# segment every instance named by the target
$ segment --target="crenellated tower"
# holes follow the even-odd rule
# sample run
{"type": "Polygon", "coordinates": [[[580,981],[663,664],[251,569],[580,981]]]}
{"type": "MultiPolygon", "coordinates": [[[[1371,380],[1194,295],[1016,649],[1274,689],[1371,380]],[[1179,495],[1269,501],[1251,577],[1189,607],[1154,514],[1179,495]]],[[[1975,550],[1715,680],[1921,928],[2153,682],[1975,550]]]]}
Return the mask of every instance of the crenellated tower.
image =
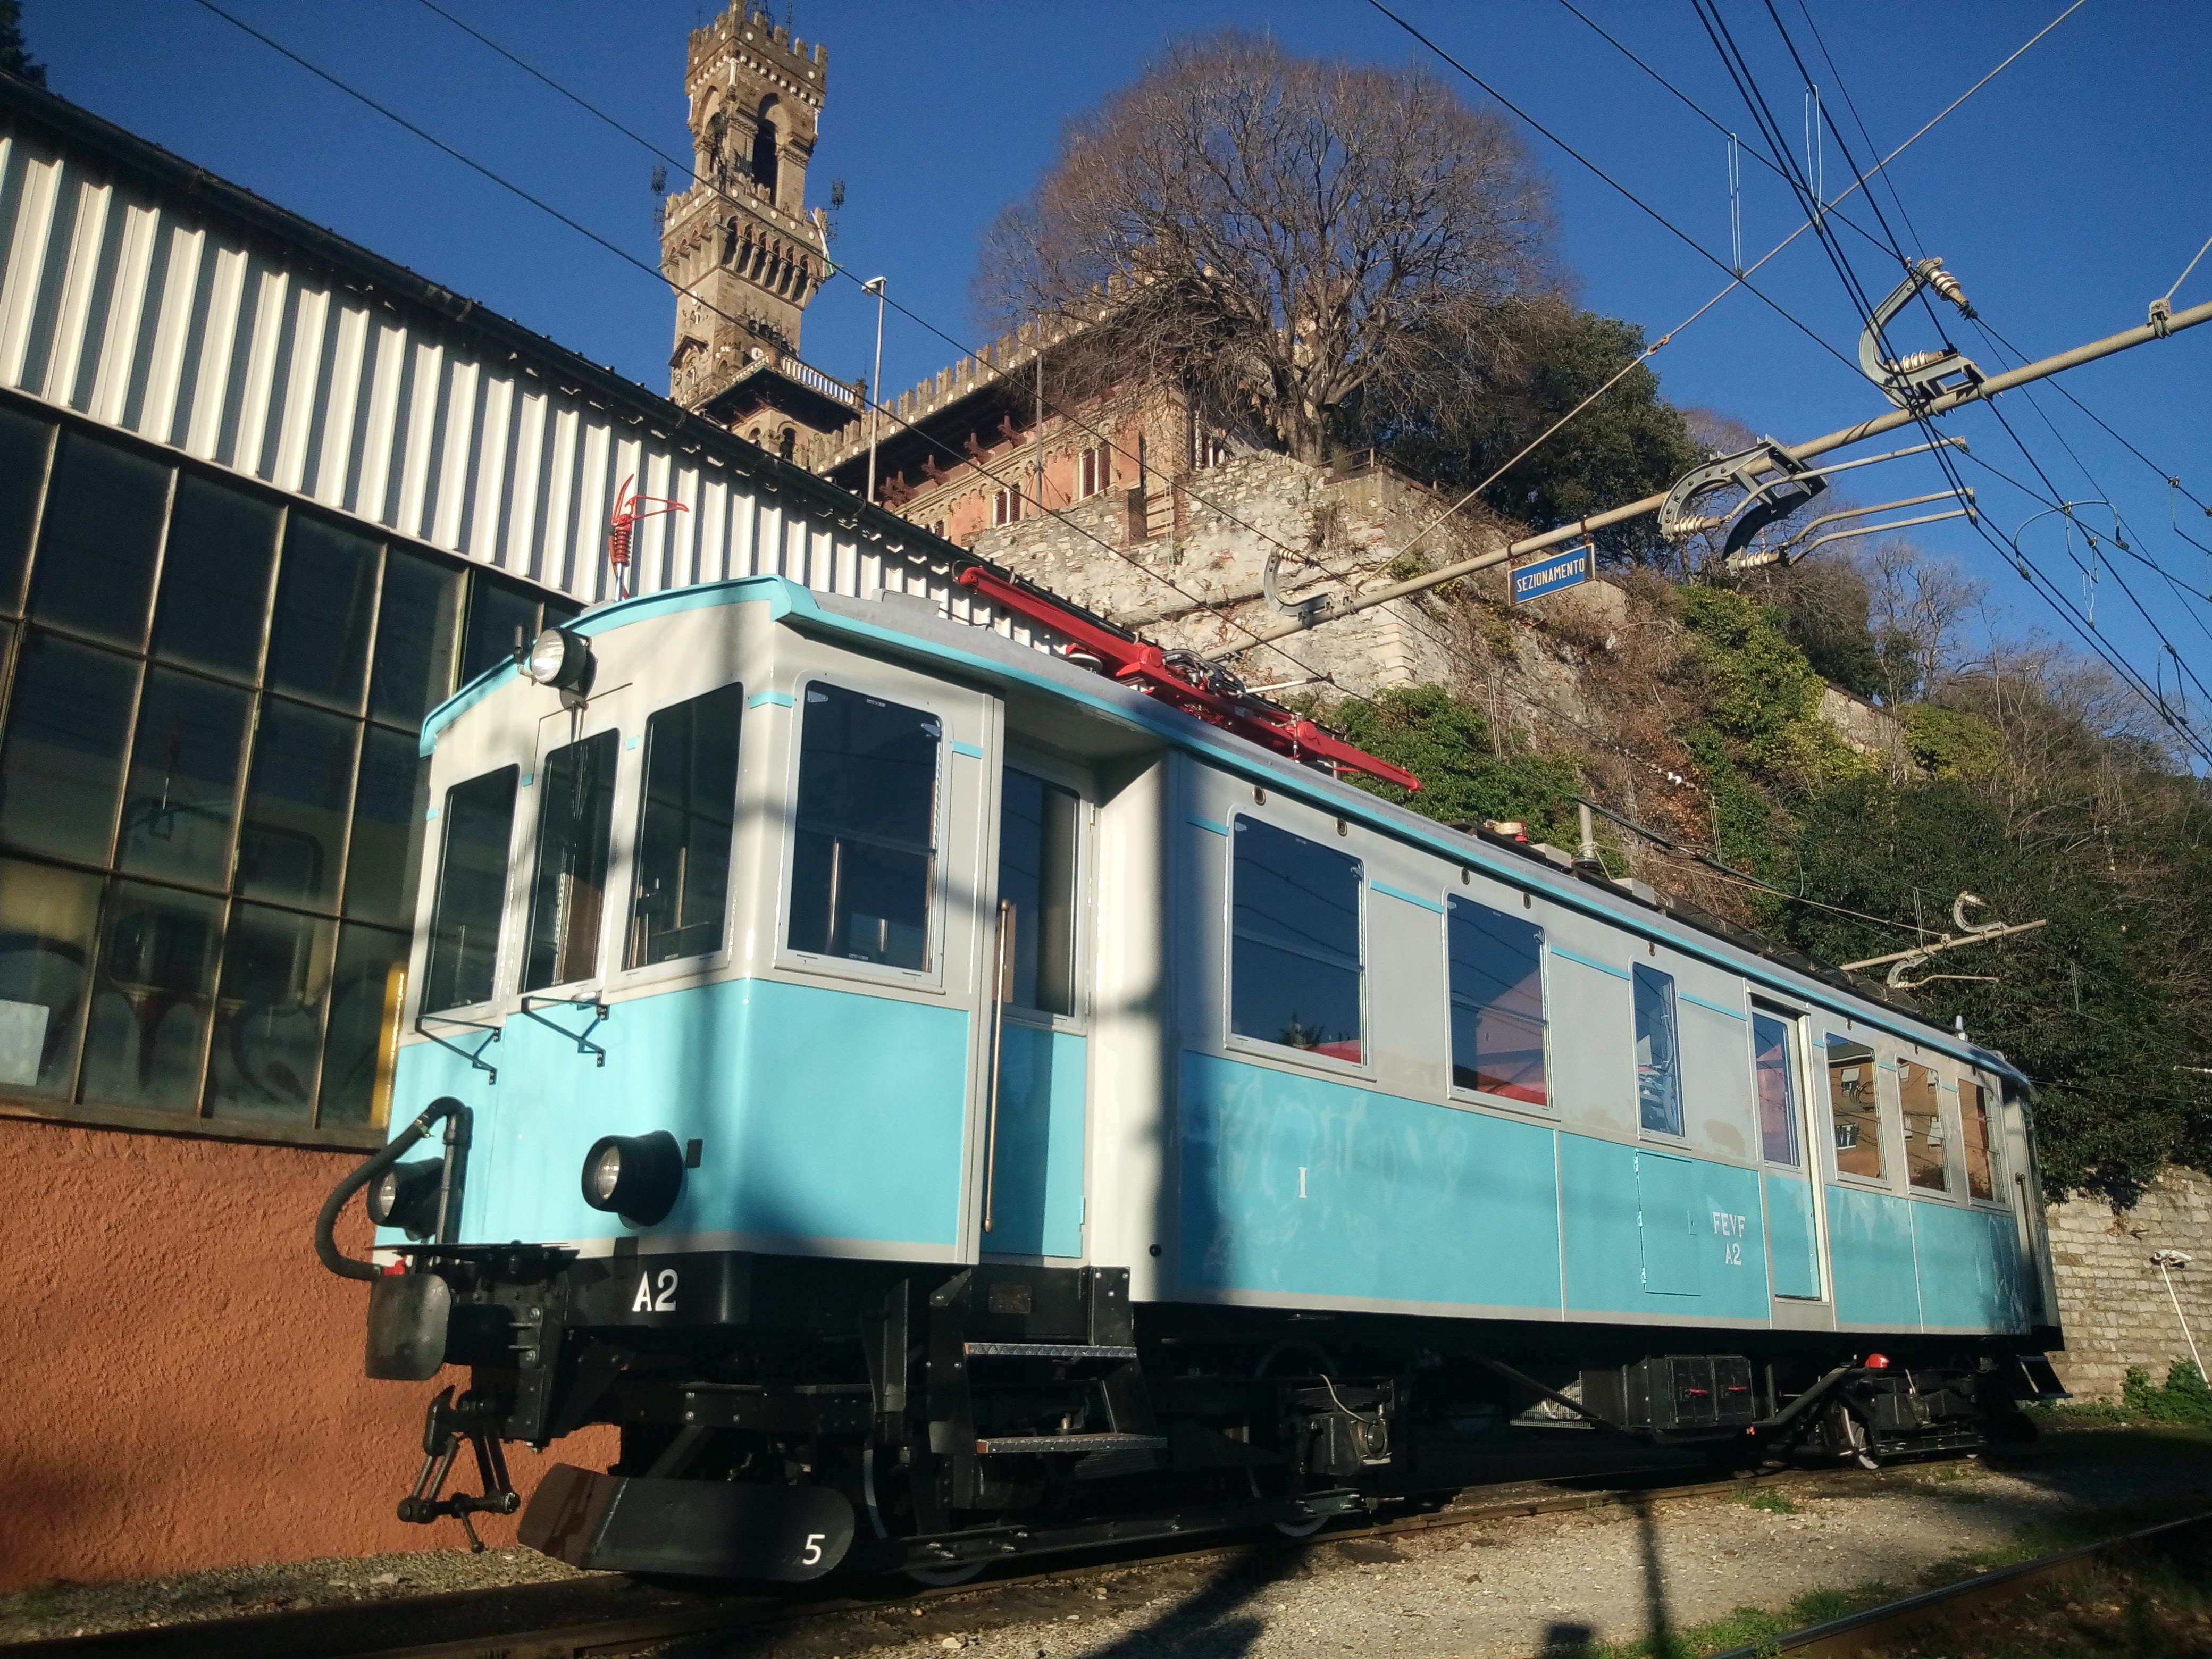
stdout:
{"type": "Polygon", "coordinates": [[[747,0],[690,34],[685,80],[695,154],[693,185],[666,199],[662,253],[664,272],[678,291],[670,396],[690,409],[705,406],[752,366],[796,356],[804,309],[828,272],[826,214],[805,205],[805,177],[817,134],[826,81],[826,50],[793,38],[747,0]]]}

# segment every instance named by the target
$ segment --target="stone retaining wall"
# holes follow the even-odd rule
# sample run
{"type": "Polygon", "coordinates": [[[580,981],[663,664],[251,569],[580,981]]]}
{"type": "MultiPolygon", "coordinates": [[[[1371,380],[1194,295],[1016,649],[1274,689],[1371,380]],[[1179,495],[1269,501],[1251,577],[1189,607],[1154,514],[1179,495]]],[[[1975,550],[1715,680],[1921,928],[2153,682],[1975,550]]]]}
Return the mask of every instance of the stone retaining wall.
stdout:
{"type": "Polygon", "coordinates": [[[2117,1399],[2130,1365],[2143,1365],[2161,1382],[2172,1360],[2190,1357],[2182,1319],[2203,1352],[2212,1337],[2212,1176],[2171,1166],[2131,1210],[2116,1215],[2105,1200],[2086,1195],[2050,1207],[2047,1212],[2067,1352],[2053,1358],[2068,1388],[2082,1399],[2117,1399]],[[2177,1250],[2193,1258],[2188,1267],[2171,1271],[2174,1298],[2151,1258],[2157,1250],[2177,1250]]]}

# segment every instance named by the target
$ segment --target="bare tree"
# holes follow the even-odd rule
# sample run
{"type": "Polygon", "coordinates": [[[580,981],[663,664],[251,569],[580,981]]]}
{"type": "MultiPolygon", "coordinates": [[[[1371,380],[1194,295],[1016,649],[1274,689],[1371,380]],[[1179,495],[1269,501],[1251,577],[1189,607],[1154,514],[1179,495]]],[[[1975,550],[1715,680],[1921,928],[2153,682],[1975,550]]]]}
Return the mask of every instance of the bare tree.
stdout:
{"type": "Polygon", "coordinates": [[[1871,599],[1871,623],[1883,661],[1885,702],[1893,706],[1931,694],[1956,663],[1962,621],[1986,599],[1985,587],[1948,562],[1929,560],[1911,541],[1892,538],[1879,543],[1866,562],[1871,599]]]}
{"type": "Polygon", "coordinates": [[[987,237],[977,296],[1003,322],[1041,317],[1081,330],[1061,373],[1098,384],[1178,384],[1224,422],[1249,421],[1303,460],[1322,461],[1332,415],[1356,394],[1379,400],[1449,398],[1455,377],[1513,349],[1518,303],[1554,294],[1543,255],[1551,227],[1549,197],[1514,131],[1500,116],[1468,108],[1422,68],[1385,69],[1289,57],[1271,40],[1231,33],[1174,42],[1138,81],[1065,129],[1057,158],[1031,198],[1004,213],[987,237]]]}

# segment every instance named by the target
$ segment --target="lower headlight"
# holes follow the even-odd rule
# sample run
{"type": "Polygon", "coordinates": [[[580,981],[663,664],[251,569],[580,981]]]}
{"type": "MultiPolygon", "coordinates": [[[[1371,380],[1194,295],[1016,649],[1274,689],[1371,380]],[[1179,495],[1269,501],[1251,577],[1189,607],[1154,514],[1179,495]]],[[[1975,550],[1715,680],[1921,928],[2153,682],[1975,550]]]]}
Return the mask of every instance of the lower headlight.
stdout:
{"type": "Polygon", "coordinates": [[[435,1226],[441,1164],[434,1159],[398,1164],[386,1170],[366,1190],[365,1203],[371,1221],[380,1227],[399,1228],[418,1241],[427,1239],[435,1226]]]}
{"type": "Polygon", "coordinates": [[[584,1200],[593,1208],[618,1215],[633,1224],[649,1225],[662,1220],[672,1208],[682,1187],[684,1165],[684,1152],[672,1133],[664,1131],[637,1137],[609,1135],[595,1142],[584,1160],[581,1185],[584,1200]]]}

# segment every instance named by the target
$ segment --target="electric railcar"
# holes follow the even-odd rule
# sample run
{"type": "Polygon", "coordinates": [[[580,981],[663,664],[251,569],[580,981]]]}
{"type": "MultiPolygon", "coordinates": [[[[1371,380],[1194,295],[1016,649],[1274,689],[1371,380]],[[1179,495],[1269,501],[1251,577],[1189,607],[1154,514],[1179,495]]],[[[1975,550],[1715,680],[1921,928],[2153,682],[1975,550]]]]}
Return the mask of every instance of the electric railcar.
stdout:
{"type": "Polygon", "coordinates": [[[1419,1425],[1449,1420],[1476,1451],[1548,1428],[1708,1444],[1723,1458],[1889,1456],[2017,1428],[2017,1401],[2055,1387],[2041,1353],[2059,1340],[2024,1079],[1999,1056],[1872,989],[1540,848],[1447,829],[1188,712],[1079,655],[1046,653],[896,593],[854,600],[755,576],[608,605],[471,684],[428,720],[431,805],[387,1146],[333,1193],[317,1233],[326,1265],[369,1280],[368,1372],[416,1381],[465,1364],[472,1381],[434,1400],[409,1520],[516,1509],[501,1443],[545,1447],[590,1423],[619,1425],[620,1461],[605,1472],[556,1466],[522,1519],[525,1540],[581,1565],[789,1581],[866,1566],[957,1574],[1008,1553],[1218,1524],[1310,1528],[1418,1475],[1419,1425]],[[363,1188],[380,1229],[374,1266],[337,1251],[334,1217],[363,1188]],[[483,1492],[445,1492],[455,1456],[471,1447],[483,1492]]]}

